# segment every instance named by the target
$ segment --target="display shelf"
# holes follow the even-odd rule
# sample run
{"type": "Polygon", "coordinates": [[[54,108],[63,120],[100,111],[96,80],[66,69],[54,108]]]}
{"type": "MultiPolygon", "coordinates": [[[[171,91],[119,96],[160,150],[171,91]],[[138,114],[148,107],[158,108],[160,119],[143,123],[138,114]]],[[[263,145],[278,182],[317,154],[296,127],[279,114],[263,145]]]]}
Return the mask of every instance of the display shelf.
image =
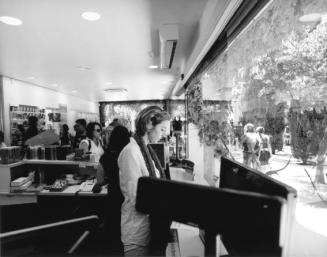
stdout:
{"type": "Polygon", "coordinates": [[[12,143],[16,144],[17,142],[16,143],[17,137],[20,135],[17,135],[17,126],[28,122],[28,118],[32,116],[33,116],[37,117],[39,122],[41,123],[45,122],[45,113],[44,109],[39,108],[35,106],[31,106],[23,105],[15,106],[11,105],[9,106],[10,128],[10,141],[11,145],[12,143]]]}
{"type": "Polygon", "coordinates": [[[59,160],[24,160],[24,163],[29,164],[41,164],[48,165],[46,164],[53,165],[71,165],[86,166],[91,167],[89,166],[97,167],[98,165],[98,163],[88,162],[75,161],[59,160]]]}
{"type": "Polygon", "coordinates": [[[0,168],[10,168],[14,167],[19,166],[25,163],[23,160],[18,162],[7,164],[0,164],[0,168]]]}
{"type": "MultiPolygon", "coordinates": [[[[19,197],[26,198],[26,201],[34,200],[27,197],[40,196],[79,196],[77,195],[86,196],[102,196],[107,194],[107,188],[103,187],[99,193],[94,193],[91,191],[80,191],[80,185],[71,185],[69,186],[61,192],[51,192],[45,189],[39,192],[34,191],[32,192],[25,191],[21,192],[10,192],[10,183],[14,180],[20,177],[26,177],[31,172],[36,172],[45,183],[51,185],[57,179],[64,174],[69,174],[72,172],[83,177],[84,175],[95,177],[96,175],[96,168],[99,163],[61,160],[23,160],[18,162],[9,164],[0,164],[0,197],[6,205],[11,204],[19,197]]],[[[17,199],[18,203],[21,200],[17,199]]]]}
{"type": "Polygon", "coordinates": [[[35,115],[40,115],[45,116],[45,112],[42,110],[36,111],[30,112],[32,111],[17,111],[11,110],[10,112],[13,114],[34,114],[32,115],[33,117],[35,113],[35,115]]]}
{"type": "Polygon", "coordinates": [[[0,164],[0,167],[6,167],[10,168],[18,166],[24,164],[34,164],[53,165],[77,165],[81,167],[87,166],[88,167],[92,167],[92,166],[96,168],[98,165],[98,163],[88,162],[75,161],[59,160],[30,160],[24,159],[24,160],[17,162],[9,164],[0,164]]]}

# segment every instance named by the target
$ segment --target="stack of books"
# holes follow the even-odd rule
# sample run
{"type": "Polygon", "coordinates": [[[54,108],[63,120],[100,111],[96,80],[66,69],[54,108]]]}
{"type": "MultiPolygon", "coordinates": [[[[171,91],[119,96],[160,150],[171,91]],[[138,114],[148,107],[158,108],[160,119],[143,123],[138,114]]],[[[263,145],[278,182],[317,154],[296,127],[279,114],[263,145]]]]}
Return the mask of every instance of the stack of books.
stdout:
{"type": "Polygon", "coordinates": [[[27,188],[30,187],[33,181],[32,182],[32,177],[20,177],[11,182],[10,187],[10,192],[21,192],[26,191],[27,188]]]}

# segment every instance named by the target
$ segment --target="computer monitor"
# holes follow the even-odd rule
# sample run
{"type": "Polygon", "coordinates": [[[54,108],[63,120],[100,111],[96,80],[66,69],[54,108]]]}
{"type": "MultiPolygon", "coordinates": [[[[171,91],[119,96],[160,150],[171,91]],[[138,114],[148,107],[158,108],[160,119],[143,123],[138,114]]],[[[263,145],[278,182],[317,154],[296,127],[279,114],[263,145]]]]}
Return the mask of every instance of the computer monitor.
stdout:
{"type": "Polygon", "coordinates": [[[270,196],[258,193],[216,188],[212,187],[181,182],[164,180],[147,177],[141,177],[138,182],[136,205],[137,210],[148,214],[199,227],[205,231],[205,246],[206,256],[210,256],[215,253],[215,243],[216,235],[220,234],[228,239],[227,251],[232,255],[243,256],[255,255],[260,256],[269,255],[280,256],[279,238],[285,200],[278,196],[270,196]],[[265,237],[264,247],[257,244],[261,236],[265,237]]]}
{"type": "Polygon", "coordinates": [[[293,188],[261,172],[251,168],[236,161],[223,157],[222,156],[221,161],[219,183],[219,188],[224,188],[240,190],[251,192],[255,192],[275,196],[279,196],[287,200],[289,196],[296,197],[296,190],[293,188]]]}
{"type": "MultiPolygon", "coordinates": [[[[283,211],[285,213],[282,227],[281,227],[279,239],[280,251],[278,255],[289,256],[289,248],[292,229],[294,219],[295,207],[297,193],[295,189],[261,172],[246,166],[234,160],[222,157],[221,162],[219,184],[219,188],[224,189],[242,190],[242,191],[259,193],[269,196],[276,196],[281,197],[286,200],[286,205],[283,211]]],[[[260,234],[253,233],[251,236],[257,241],[257,248],[265,248],[273,242],[269,230],[262,230],[260,234]]],[[[236,244],[237,239],[241,241],[241,236],[237,235],[230,236],[226,235],[221,238],[223,243],[227,249],[241,249],[247,246],[246,245],[236,244]]]]}

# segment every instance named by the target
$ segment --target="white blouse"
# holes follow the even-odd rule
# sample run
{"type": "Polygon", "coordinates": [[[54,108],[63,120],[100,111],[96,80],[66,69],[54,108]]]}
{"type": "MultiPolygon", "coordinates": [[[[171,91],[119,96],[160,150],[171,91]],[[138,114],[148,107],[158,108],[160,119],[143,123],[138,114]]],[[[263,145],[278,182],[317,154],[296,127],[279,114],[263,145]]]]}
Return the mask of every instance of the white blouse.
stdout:
{"type": "Polygon", "coordinates": [[[99,162],[101,156],[103,155],[104,151],[102,145],[102,143],[100,143],[97,145],[95,144],[93,140],[87,138],[82,140],[79,145],[80,147],[83,144],[87,144],[89,147],[89,143],[90,141],[91,145],[89,152],[92,152],[90,153],[95,154],[95,162],[99,162]]]}
{"type": "MultiPolygon", "coordinates": [[[[138,179],[143,176],[149,176],[147,168],[139,146],[135,140],[132,137],[129,144],[123,149],[118,158],[119,173],[120,179],[120,187],[124,197],[124,201],[121,208],[121,238],[126,250],[130,246],[135,245],[144,246],[148,245],[150,238],[150,224],[148,215],[136,211],[135,206],[138,179]]],[[[157,169],[156,174],[159,178],[160,174],[157,169]]]]}

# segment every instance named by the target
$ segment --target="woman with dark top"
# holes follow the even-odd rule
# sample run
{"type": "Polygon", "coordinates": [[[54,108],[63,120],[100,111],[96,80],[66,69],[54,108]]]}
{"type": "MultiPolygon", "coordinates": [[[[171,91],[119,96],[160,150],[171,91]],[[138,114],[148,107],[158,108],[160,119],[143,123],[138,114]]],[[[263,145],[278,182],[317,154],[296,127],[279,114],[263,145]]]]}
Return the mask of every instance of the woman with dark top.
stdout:
{"type": "Polygon", "coordinates": [[[72,143],[71,136],[69,132],[69,128],[67,124],[63,124],[62,127],[60,138],[60,145],[71,145],[72,143]]]}
{"type": "Polygon", "coordinates": [[[38,118],[35,116],[30,116],[28,119],[28,127],[25,134],[24,140],[23,140],[25,145],[26,140],[27,140],[37,135],[39,131],[38,130],[38,118]]]}
{"type": "Polygon", "coordinates": [[[261,166],[261,171],[264,172],[268,171],[269,167],[269,159],[270,159],[272,155],[272,151],[271,147],[270,140],[269,136],[264,133],[265,131],[263,127],[257,127],[256,132],[257,132],[259,136],[261,141],[260,144],[260,148],[259,159],[261,166]]]}
{"type": "Polygon", "coordinates": [[[110,244],[113,251],[117,250],[121,255],[123,248],[122,243],[120,238],[121,234],[120,230],[121,228],[120,224],[121,218],[121,206],[124,200],[123,196],[120,189],[119,176],[119,170],[117,162],[118,157],[121,151],[130,141],[130,132],[123,126],[116,126],[111,133],[110,138],[110,143],[102,156],[98,167],[97,176],[97,183],[102,185],[104,184],[108,184],[108,202],[106,210],[106,214],[105,227],[108,233],[110,244]]]}

